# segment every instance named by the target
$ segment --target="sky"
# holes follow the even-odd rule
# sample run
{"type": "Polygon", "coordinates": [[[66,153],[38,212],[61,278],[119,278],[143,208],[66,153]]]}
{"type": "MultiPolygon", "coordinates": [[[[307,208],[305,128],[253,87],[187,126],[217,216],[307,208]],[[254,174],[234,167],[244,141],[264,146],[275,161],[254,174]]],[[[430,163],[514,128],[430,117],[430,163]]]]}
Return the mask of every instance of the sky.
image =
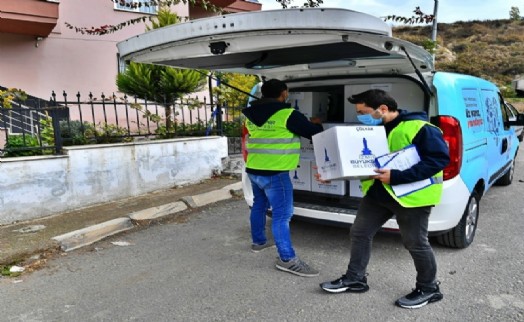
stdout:
{"type": "MultiPolygon", "coordinates": [[[[524,17],[524,0],[438,0],[437,22],[450,23],[457,21],[484,20],[509,19],[509,12],[512,6],[519,8],[520,15],[524,17]]],[[[370,14],[379,17],[394,15],[406,17],[412,17],[414,9],[418,6],[424,13],[431,14],[433,13],[435,1],[429,0],[324,0],[321,7],[328,8],[345,8],[370,14]]],[[[257,0],[263,5],[261,10],[276,9],[281,9],[281,6],[274,0],[257,0]]],[[[292,5],[301,6],[305,1],[303,0],[294,0],[292,5]]]]}

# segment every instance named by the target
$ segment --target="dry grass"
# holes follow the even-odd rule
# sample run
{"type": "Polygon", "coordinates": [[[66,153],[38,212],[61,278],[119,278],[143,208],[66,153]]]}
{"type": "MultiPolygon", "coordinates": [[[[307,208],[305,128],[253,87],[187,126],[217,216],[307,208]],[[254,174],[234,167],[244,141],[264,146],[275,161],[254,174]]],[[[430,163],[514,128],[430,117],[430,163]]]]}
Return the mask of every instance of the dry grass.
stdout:
{"type": "MultiPolygon", "coordinates": [[[[494,82],[500,87],[507,86],[519,75],[524,76],[524,21],[496,20],[487,20],[485,21],[457,22],[452,24],[438,24],[438,36],[437,41],[442,50],[437,50],[436,65],[436,70],[464,73],[486,78],[494,82]]],[[[402,26],[393,29],[394,36],[420,45],[431,36],[430,26],[402,26]]]]}

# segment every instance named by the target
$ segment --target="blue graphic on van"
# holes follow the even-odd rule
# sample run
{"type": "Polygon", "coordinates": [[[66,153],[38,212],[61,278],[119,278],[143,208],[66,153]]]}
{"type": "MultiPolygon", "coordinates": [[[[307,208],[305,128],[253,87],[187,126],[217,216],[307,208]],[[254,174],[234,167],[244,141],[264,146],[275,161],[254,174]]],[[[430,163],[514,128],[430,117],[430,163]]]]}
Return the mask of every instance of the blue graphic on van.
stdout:
{"type": "Polygon", "coordinates": [[[293,179],[297,180],[298,178],[299,180],[297,170],[294,170],[294,174],[293,179]]]}
{"type": "Polygon", "coordinates": [[[487,111],[487,115],[488,131],[493,133],[498,134],[500,128],[499,123],[500,123],[499,110],[498,102],[496,98],[494,97],[486,97],[484,102],[487,111]]]}

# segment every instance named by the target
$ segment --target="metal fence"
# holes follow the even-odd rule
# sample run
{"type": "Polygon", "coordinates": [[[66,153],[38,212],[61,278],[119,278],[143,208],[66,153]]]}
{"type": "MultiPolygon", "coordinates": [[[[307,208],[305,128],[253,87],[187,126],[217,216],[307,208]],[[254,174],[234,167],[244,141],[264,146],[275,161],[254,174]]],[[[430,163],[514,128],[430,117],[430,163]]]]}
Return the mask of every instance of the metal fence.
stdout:
{"type": "Polygon", "coordinates": [[[224,105],[209,103],[206,98],[184,98],[171,102],[158,103],[124,95],[118,96],[114,94],[109,96],[103,94],[96,98],[92,93],[84,97],[78,92],[72,99],[65,91],[60,96],[53,92],[49,101],[41,102],[36,107],[26,102],[13,102],[11,108],[0,107],[0,132],[0,156],[7,157],[13,156],[47,154],[61,154],[63,146],[124,142],[195,136],[221,135],[228,137],[229,154],[240,154],[240,133],[243,120],[240,108],[230,108],[224,105]]]}

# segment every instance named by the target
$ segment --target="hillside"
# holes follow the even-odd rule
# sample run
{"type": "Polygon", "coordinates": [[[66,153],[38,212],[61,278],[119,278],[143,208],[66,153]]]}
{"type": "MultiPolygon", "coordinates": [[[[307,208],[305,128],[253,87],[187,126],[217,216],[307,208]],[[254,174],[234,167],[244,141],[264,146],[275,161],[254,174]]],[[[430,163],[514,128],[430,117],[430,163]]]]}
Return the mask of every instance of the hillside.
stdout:
{"type": "MultiPolygon", "coordinates": [[[[491,80],[499,86],[506,96],[511,96],[511,81],[518,75],[524,76],[524,21],[513,21],[509,20],[495,20],[460,22],[450,24],[438,23],[436,62],[435,66],[437,70],[470,74],[491,80]]],[[[410,26],[394,27],[393,36],[415,43],[422,46],[431,36],[431,25],[426,26],[410,26]]]]}

